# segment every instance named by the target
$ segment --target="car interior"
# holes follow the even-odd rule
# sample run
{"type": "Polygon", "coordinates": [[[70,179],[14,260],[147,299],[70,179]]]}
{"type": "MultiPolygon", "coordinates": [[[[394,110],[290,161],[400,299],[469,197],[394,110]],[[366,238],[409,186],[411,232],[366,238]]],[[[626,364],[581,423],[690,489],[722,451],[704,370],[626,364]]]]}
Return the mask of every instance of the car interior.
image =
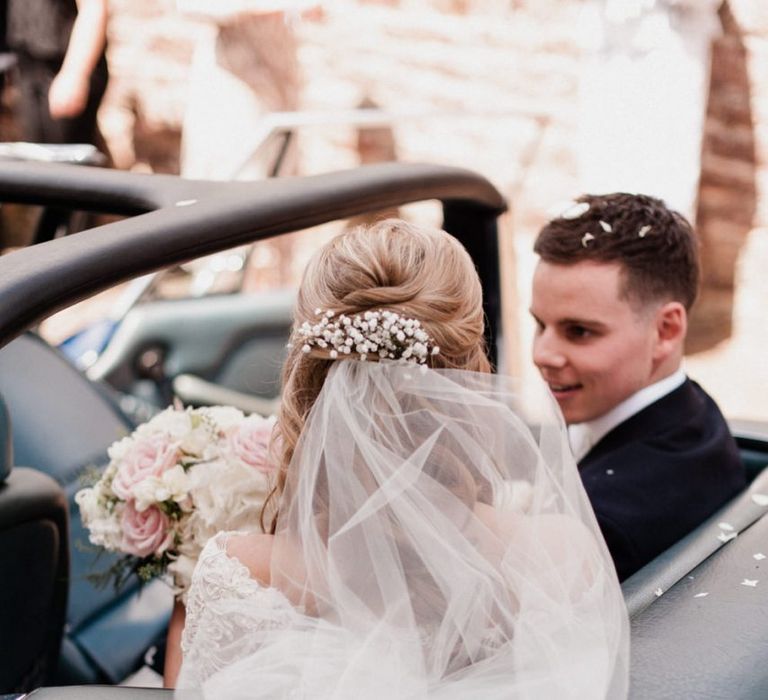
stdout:
{"type": "MultiPolygon", "coordinates": [[[[162,668],[163,643],[172,604],[172,589],[159,579],[142,586],[136,579],[117,594],[111,586],[97,588],[86,576],[110,564],[106,555],[96,560],[73,499],[86,471],[105,467],[108,446],[176,396],[187,405],[230,403],[250,412],[272,413],[279,399],[279,371],[291,322],[292,292],[281,290],[246,295],[226,294],[157,301],[131,306],[85,370],[34,332],[36,325],[51,314],[118,283],[257,241],[410,203],[435,200],[442,204],[443,228],[463,242],[476,264],[483,286],[489,350],[494,363],[503,353],[497,219],[507,204],[492,184],[474,171],[435,165],[388,163],[323,175],[254,182],[211,182],[104,170],[87,166],[0,160],[0,202],[60,206],[126,218],[0,256],[0,503],[0,558],[4,583],[0,591],[0,698],[170,698],[173,691],[116,686],[144,664],[162,668]]],[[[753,555],[768,548],[768,426],[753,426],[749,432],[734,431],[751,481],[743,494],[622,584],[631,620],[631,698],[768,698],[768,579],[761,575],[768,567],[753,555]],[[756,586],[740,585],[742,579],[759,581],[756,586]]]]}

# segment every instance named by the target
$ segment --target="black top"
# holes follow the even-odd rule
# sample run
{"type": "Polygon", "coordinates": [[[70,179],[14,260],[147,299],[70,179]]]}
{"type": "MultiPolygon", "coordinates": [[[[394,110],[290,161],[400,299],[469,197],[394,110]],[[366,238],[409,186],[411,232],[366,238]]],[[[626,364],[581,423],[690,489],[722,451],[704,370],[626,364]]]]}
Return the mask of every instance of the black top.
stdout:
{"type": "Polygon", "coordinates": [[[717,405],[698,384],[687,379],[682,385],[617,426],[601,439],[579,463],[580,473],[621,580],[628,577],[698,525],[746,486],[746,476],[735,442],[717,405]]]}
{"type": "Polygon", "coordinates": [[[24,53],[35,58],[50,60],[63,59],[67,49],[72,27],[78,12],[76,0],[9,0],[7,22],[8,44],[13,50],[24,53]]]}

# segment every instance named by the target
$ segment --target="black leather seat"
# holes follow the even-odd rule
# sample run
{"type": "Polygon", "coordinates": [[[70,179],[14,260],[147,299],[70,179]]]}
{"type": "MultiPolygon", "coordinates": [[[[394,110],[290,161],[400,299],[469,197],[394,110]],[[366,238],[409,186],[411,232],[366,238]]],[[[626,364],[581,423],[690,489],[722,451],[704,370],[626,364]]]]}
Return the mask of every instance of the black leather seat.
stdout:
{"type": "Polygon", "coordinates": [[[65,616],[69,574],[67,505],[64,491],[51,477],[29,468],[13,467],[10,426],[5,405],[0,396],[0,660],[0,692],[27,691],[39,686],[51,679],[57,663],[65,616]]]}
{"type": "Polygon", "coordinates": [[[105,555],[97,559],[80,519],[79,510],[73,500],[74,495],[83,485],[83,472],[106,466],[108,446],[115,440],[128,434],[133,426],[106,391],[88,380],[59,353],[33,334],[24,334],[0,350],[0,392],[5,397],[14,426],[13,445],[17,460],[51,476],[63,487],[69,502],[71,572],[65,634],[62,642],[59,668],[48,684],[118,683],[142,665],[146,650],[164,639],[172,605],[172,592],[164,582],[154,581],[140,590],[135,580],[118,595],[110,585],[99,589],[85,578],[90,573],[105,570],[114,559],[105,555]]]}

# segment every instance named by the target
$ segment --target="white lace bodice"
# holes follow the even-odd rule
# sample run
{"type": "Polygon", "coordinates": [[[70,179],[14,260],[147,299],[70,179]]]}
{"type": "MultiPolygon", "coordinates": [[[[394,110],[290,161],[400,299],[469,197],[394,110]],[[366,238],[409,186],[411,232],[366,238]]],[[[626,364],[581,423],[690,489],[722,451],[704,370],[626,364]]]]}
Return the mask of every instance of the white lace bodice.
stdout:
{"type": "Polygon", "coordinates": [[[259,643],[259,633],[287,626],[298,614],[286,597],[277,589],[264,586],[250,576],[249,570],[242,562],[228,554],[226,549],[228,538],[235,533],[224,532],[211,538],[201,553],[193,574],[186,605],[186,620],[181,642],[184,660],[177,687],[196,687],[218,671],[257,647],[259,643]]]}

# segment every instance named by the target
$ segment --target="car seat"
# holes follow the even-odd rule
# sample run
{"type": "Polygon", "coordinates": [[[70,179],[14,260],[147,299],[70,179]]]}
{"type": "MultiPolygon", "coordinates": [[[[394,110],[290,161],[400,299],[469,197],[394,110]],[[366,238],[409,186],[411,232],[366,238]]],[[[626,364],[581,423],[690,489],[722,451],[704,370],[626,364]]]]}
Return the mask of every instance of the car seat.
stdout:
{"type": "Polygon", "coordinates": [[[52,478],[32,469],[13,466],[10,422],[4,401],[0,398],[0,657],[0,693],[31,690],[49,678],[57,662],[64,623],[67,596],[69,563],[68,554],[67,505],[63,490],[52,478]]]}
{"type": "Polygon", "coordinates": [[[5,398],[14,428],[12,438],[16,460],[49,475],[61,485],[69,502],[70,518],[70,578],[65,630],[58,667],[46,684],[118,683],[142,665],[146,650],[164,640],[172,605],[172,591],[164,582],[156,580],[142,587],[135,579],[118,593],[110,586],[98,588],[86,578],[87,574],[106,570],[115,558],[104,554],[96,560],[95,548],[89,544],[73,495],[84,486],[83,474],[89,470],[103,469],[107,461],[107,449],[112,442],[128,434],[134,427],[107,390],[89,380],[69,363],[60,352],[52,348],[36,335],[27,332],[0,350],[0,392],[5,398]]]}

